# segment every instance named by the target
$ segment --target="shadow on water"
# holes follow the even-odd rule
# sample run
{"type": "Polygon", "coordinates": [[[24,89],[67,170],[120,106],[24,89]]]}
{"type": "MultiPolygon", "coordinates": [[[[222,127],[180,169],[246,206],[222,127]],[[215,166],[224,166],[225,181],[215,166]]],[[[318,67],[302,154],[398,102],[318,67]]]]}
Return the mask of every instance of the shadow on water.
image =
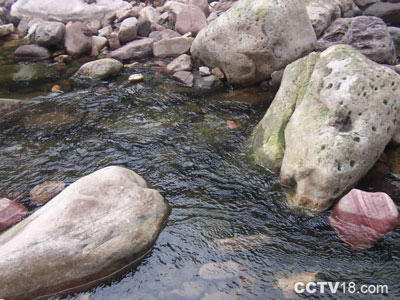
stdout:
{"type": "MultiPolygon", "coordinates": [[[[0,122],[0,195],[21,199],[33,211],[37,208],[28,201],[27,193],[32,187],[46,180],[62,180],[68,184],[100,168],[112,165],[121,165],[136,171],[164,196],[172,207],[172,213],[152,252],[133,270],[120,280],[99,286],[90,291],[90,299],[209,299],[222,299],[223,295],[248,299],[278,299],[295,296],[285,294],[277,286],[277,279],[302,272],[318,272],[318,278],[330,281],[351,281],[370,284],[388,284],[391,297],[400,296],[400,229],[392,233],[370,250],[358,253],[351,251],[336,235],[329,225],[326,213],[313,218],[294,215],[284,204],[284,196],[276,176],[254,165],[249,161],[245,145],[252,129],[262,117],[273,94],[254,89],[230,93],[201,94],[179,89],[169,79],[153,74],[147,67],[124,71],[122,78],[111,82],[86,83],[77,81],[75,91],[65,94],[44,96],[41,103],[21,110],[6,117],[0,122]],[[199,270],[205,263],[233,261],[241,266],[239,272],[212,279],[199,275],[199,270]],[[243,249],[220,249],[220,239],[263,235],[263,242],[243,249]],[[144,72],[148,78],[143,84],[127,85],[124,81],[129,73],[144,72]],[[231,129],[225,124],[228,119],[242,124],[239,128],[231,129]]],[[[339,294],[335,296],[324,294],[314,298],[360,298],[355,295],[339,294]]]]}

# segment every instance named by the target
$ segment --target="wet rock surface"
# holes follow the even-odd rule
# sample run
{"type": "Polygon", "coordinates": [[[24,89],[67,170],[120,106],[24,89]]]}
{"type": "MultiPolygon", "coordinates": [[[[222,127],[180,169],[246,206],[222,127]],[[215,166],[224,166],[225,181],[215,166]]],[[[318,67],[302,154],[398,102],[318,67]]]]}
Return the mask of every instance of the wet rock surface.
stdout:
{"type": "Polygon", "coordinates": [[[26,215],[27,211],[27,209],[23,206],[15,202],[5,198],[0,198],[0,232],[8,228],[22,220],[22,218],[26,215]]]}
{"type": "Polygon", "coordinates": [[[65,185],[63,182],[57,181],[46,181],[36,186],[30,191],[30,195],[31,201],[35,203],[36,204],[44,204],[51,200],[51,199],[65,189],[65,185]]]}

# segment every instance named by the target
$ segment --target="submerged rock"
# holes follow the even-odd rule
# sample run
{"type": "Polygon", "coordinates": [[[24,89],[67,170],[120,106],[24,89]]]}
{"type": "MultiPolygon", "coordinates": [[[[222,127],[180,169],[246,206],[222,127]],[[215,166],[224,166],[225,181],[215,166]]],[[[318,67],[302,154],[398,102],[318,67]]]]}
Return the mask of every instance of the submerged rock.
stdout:
{"type": "Polygon", "coordinates": [[[120,72],[124,65],[119,61],[115,59],[109,58],[105,58],[95,61],[89,62],[81,66],[81,68],[77,71],[77,75],[93,78],[103,79],[112,76],[116,75],[120,72]]]}
{"type": "Polygon", "coordinates": [[[233,261],[225,261],[227,262],[209,263],[204,265],[200,268],[199,273],[200,277],[207,280],[214,280],[227,279],[237,277],[246,270],[243,266],[233,261]]]}
{"type": "Polygon", "coordinates": [[[370,60],[349,46],[341,45],[332,47],[320,54],[314,53],[286,67],[281,87],[263,119],[254,130],[251,142],[255,160],[264,167],[280,171],[280,177],[283,184],[294,189],[289,201],[292,205],[318,211],[326,209],[339,197],[363,177],[379,158],[395,132],[400,115],[400,103],[398,99],[398,91],[400,87],[400,76],[392,70],[370,60]]]}
{"type": "Polygon", "coordinates": [[[51,199],[65,189],[65,185],[63,182],[57,181],[46,181],[34,187],[30,192],[31,201],[37,204],[42,204],[46,203],[51,200],[51,199]]]}
{"type": "Polygon", "coordinates": [[[334,21],[324,34],[318,41],[317,46],[318,50],[324,50],[334,45],[343,44],[347,44],[358,50],[370,59],[379,63],[393,63],[396,58],[395,47],[386,25],[381,19],[376,17],[360,16],[361,17],[349,18],[340,18],[334,21]]]}
{"type": "Polygon", "coordinates": [[[47,59],[51,57],[51,53],[45,48],[40,46],[34,45],[23,45],[18,47],[15,51],[14,56],[15,54],[15,59],[19,61],[34,61],[43,60],[47,59]]]}
{"type": "Polygon", "coordinates": [[[132,171],[119,167],[112,166],[100,170],[78,180],[33,214],[12,228],[0,235],[0,283],[0,296],[6,299],[29,299],[62,291],[66,293],[78,288],[82,290],[100,282],[96,281],[101,279],[139,261],[148,251],[161,231],[169,212],[169,206],[158,192],[149,188],[143,178],[132,171]]]}
{"type": "Polygon", "coordinates": [[[15,202],[5,198],[0,198],[0,231],[2,231],[15,224],[22,220],[23,216],[27,213],[27,209],[23,206],[15,202]]]}
{"type": "Polygon", "coordinates": [[[370,193],[355,189],[353,189],[335,205],[329,218],[330,222],[332,226],[340,237],[344,241],[355,250],[364,250],[369,248],[379,239],[399,225],[399,215],[398,210],[392,199],[386,193],[370,193]]]}
{"type": "Polygon", "coordinates": [[[0,117],[20,108],[26,105],[28,105],[36,102],[23,100],[8,99],[0,98],[0,117]]]}
{"type": "Polygon", "coordinates": [[[210,67],[220,67],[231,84],[246,86],[255,84],[267,79],[273,71],[281,69],[293,61],[313,50],[316,42],[316,36],[309,18],[303,1],[291,0],[266,1],[262,0],[239,0],[227,11],[211,23],[196,36],[191,48],[191,52],[194,59],[210,67]]]}
{"type": "Polygon", "coordinates": [[[183,54],[173,60],[172,62],[167,65],[167,71],[171,72],[184,71],[190,71],[192,68],[192,63],[191,58],[190,56],[186,54],[183,54]]]}

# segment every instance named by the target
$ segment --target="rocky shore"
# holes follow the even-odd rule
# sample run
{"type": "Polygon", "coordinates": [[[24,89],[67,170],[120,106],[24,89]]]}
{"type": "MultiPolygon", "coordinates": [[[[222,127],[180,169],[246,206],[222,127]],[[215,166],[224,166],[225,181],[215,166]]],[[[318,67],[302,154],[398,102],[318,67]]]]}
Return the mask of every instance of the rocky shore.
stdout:
{"type": "MultiPolygon", "coordinates": [[[[380,166],[396,165],[396,150],[399,146],[400,98],[400,1],[358,0],[222,0],[218,1],[192,0],[125,1],[121,0],[0,0],[0,37],[3,48],[12,49],[12,55],[7,58],[19,66],[9,67],[1,79],[9,86],[15,81],[30,85],[56,77],[56,72],[64,73],[65,79],[107,81],[145,60],[151,60],[158,65],[158,71],[175,80],[176,84],[187,89],[213,91],[223,88],[238,89],[254,86],[273,89],[278,93],[247,141],[248,154],[256,164],[277,174],[286,193],[285,201],[289,208],[316,215],[333,207],[329,222],[341,239],[355,250],[365,250],[399,225],[398,207],[386,193],[370,193],[353,188],[380,166]]],[[[93,287],[102,279],[140,261],[149,250],[162,230],[171,209],[159,192],[150,188],[141,176],[125,168],[113,166],[101,169],[80,179],[67,187],[61,181],[46,181],[29,191],[30,202],[40,208],[28,216],[27,209],[15,199],[0,198],[0,270],[0,299],[30,299],[63,291],[72,292],[76,286],[93,287]]],[[[35,101],[26,102],[10,99],[0,99],[0,118],[27,105],[36,105],[35,101]]],[[[124,84],[138,85],[146,79],[144,74],[132,72],[124,84]]],[[[60,93],[69,91],[63,84],[52,85],[50,92],[60,93]]],[[[215,272],[204,268],[199,276],[212,279],[215,272]]],[[[231,130],[240,127],[240,123],[229,120],[226,124],[231,130]]],[[[241,269],[240,265],[233,263],[234,268],[241,269]]]]}

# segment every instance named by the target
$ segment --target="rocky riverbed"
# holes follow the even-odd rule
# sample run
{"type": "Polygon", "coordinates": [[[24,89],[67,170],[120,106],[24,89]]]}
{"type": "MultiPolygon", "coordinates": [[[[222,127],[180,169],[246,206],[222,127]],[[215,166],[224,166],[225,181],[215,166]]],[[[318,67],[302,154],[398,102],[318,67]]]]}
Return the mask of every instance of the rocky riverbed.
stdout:
{"type": "Polygon", "coordinates": [[[295,297],[292,284],[297,281],[353,281],[372,284],[387,283],[390,297],[398,295],[398,268],[399,218],[397,205],[400,198],[398,135],[400,80],[400,10],[397,1],[315,0],[236,0],[123,1],[119,0],[72,1],[0,0],[0,158],[0,270],[0,299],[31,299],[38,296],[101,299],[184,299],[265,298],[267,294],[275,299],[295,297]]]}

